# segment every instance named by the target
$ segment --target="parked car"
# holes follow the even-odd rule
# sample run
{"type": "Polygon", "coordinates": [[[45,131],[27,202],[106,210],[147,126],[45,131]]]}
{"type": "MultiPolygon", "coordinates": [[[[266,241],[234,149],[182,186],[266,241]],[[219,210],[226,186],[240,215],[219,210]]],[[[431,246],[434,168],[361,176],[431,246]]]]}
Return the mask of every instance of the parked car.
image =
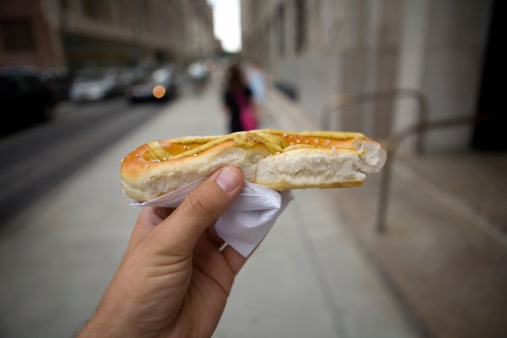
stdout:
{"type": "Polygon", "coordinates": [[[143,101],[157,101],[170,100],[175,98],[178,96],[180,88],[178,77],[174,69],[167,67],[162,67],[154,70],[129,86],[126,92],[126,96],[128,100],[133,103],[143,101]]]}
{"type": "Polygon", "coordinates": [[[76,102],[88,102],[97,101],[117,95],[121,93],[120,71],[116,68],[110,67],[94,67],[92,68],[85,68],[76,72],[76,75],[71,85],[69,93],[69,100],[76,102]]]}
{"type": "Polygon", "coordinates": [[[51,67],[41,69],[40,76],[42,80],[48,87],[52,92],[54,96],[57,101],[63,101],[68,99],[69,89],[72,82],[72,78],[70,72],[65,68],[51,67]]]}
{"type": "Polygon", "coordinates": [[[53,112],[57,102],[50,89],[40,78],[38,72],[27,68],[10,67],[0,69],[0,106],[2,110],[3,119],[0,129],[0,133],[2,136],[35,124],[46,122],[53,117],[53,112]]]}

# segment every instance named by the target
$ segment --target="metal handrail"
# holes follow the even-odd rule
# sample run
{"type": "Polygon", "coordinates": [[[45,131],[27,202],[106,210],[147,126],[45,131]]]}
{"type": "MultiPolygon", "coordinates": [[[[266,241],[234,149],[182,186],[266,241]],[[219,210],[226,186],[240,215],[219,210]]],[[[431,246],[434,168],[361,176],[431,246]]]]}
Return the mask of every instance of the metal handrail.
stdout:
{"type": "Polygon", "coordinates": [[[324,129],[330,125],[330,115],[338,111],[343,108],[363,104],[367,102],[372,102],[384,100],[391,100],[399,99],[404,97],[413,99],[418,104],[418,121],[415,125],[410,126],[399,132],[389,136],[385,146],[387,154],[387,158],[382,171],[381,182],[379,193],[379,198],[375,228],[377,233],[384,233],[386,228],[386,220],[388,209],[388,200],[391,183],[392,163],[394,162],[396,153],[401,143],[410,136],[416,134],[417,139],[415,144],[417,153],[422,154],[425,152],[425,142],[424,138],[426,130],[453,127],[466,124],[476,124],[491,120],[496,117],[490,115],[476,116],[466,116],[456,117],[432,121],[429,120],[429,107],[428,102],[425,96],[421,91],[414,89],[392,89],[374,92],[339,94],[332,97],[326,102],[322,111],[321,120],[321,127],[324,129]]]}
{"type": "MultiPolygon", "coordinates": [[[[321,116],[321,127],[324,129],[330,125],[330,114],[338,111],[343,108],[362,104],[370,102],[390,100],[390,101],[406,97],[414,100],[418,106],[418,123],[426,123],[429,119],[429,115],[428,102],[424,94],[420,91],[415,89],[402,88],[400,89],[390,89],[373,92],[353,93],[339,94],[332,97],[325,103],[321,116]]],[[[419,133],[416,142],[416,151],[419,153],[424,153],[424,137],[423,133],[419,133]]]]}
{"type": "Polygon", "coordinates": [[[394,161],[396,153],[401,143],[408,137],[414,134],[420,134],[430,129],[438,129],[452,127],[467,124],[477,124],[493,120],[495,116],[486,115],[480,116],[470,116],[472,115],[444,119],[433,121],[427,121],[419,123],[409,127],[402,131],[391,136],[388,140],[386,146],[387,158],[382,171],[381,182],[379,193],[379,200],[375,227],[376,233],[384,233],[386,228],[386,219],[388,208],[388,202],[392,169],[392,164],[394,161]]]}

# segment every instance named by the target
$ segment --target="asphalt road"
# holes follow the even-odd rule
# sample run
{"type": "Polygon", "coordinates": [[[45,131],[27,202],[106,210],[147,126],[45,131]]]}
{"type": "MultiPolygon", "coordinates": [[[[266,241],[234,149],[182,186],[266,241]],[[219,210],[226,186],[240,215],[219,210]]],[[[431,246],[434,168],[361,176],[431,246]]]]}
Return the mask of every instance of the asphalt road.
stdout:
{"type": "Polygon", "coordinates": [[[80,104],[65,102],[59,104],[51,121],[24,129],[0,139],[0,227],[23,210],[27,206],[48,193],[51,189],[60,184],[85,163],[99,154],[112,144],[159,113],[165,105],[173,103],[160,103],[156,102],[131,105],[124,98],[115,98],[106,101],[88,104],[80,104]]]}

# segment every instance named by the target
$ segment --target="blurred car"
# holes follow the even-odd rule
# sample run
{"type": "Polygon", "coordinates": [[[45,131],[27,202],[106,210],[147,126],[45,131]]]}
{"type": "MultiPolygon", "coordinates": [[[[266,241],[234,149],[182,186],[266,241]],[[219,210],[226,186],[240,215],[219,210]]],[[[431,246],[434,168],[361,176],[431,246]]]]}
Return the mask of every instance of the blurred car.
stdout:
{"type": "Polygon", "coordinates": [[[179,94],[180,87],[178,77],[173,69],[169,67],[162,67],[154,70],[129,86],[126,92],[126,97],[132,103],[144,101],[158,101],[175,99],[179,94]]]}
{"type": "Polygon", "coordinates": [[[38,72],[31,69],[9,67],[0,69],[0,106],[3,112],[3,119],[0,129],[1,136],[23,128],[50,120],[53,116],[53,112],[57,101],[49,88],[40,78],[38,72]]]}
{"type": "Polygon", "coordinates": [[[70,73],[66,68],[48,67],[41,70],[40,75],[42,80],[48,87],[52,92],[56,100],[59,101],[67,100],[70,86],[72,82],[72,78],[70,73]]]}
{"type": "Polygon", "coordinates": [[[121,90],[121,82],[119,76],[120,73],[118,69],[111,67],[96,67],[78,70],[69,90],[69,100],[76,102],[88,102],[97,101],[120,94],[121,90]]]}

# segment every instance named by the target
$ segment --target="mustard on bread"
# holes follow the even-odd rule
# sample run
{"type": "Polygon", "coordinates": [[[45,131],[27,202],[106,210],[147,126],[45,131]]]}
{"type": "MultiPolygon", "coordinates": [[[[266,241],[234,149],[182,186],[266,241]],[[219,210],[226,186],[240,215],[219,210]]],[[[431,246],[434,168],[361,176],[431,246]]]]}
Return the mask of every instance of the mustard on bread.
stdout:
{"type": "Polygon", "coordinates": [[[361,185],[368,175],[379,172],[386,161],[386,152],[382,145],[360,133],[349,132],[317,131],[291,132],[292,131],[263,129],[216,136],[189,136],[149,142],[140,146],[127,155],[122,161],[120,171],[122,189],[125,195],[137,201],[147,201],[173,191],[200,178],[208,176],[219,168],[230,164],[241,168],[245,180],[280,191],[290,189],[348,187],[361,185]]]}

